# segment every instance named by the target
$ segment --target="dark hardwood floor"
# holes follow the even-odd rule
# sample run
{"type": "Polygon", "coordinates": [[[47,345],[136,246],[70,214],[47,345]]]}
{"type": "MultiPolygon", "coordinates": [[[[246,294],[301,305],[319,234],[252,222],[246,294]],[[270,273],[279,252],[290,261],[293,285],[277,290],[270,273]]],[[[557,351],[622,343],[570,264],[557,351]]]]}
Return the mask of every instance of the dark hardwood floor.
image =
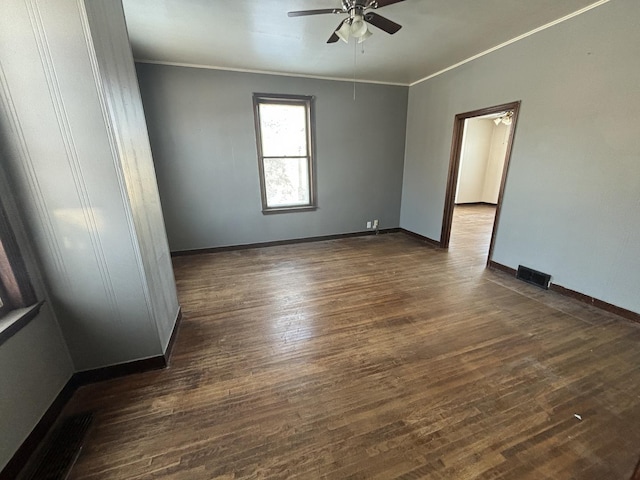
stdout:
{"type": "Polygon", "coordinates": [[[475,205],[455,205],[449,249],[450,256],[463,263],[484,269],[486,262],[496,210],[496,206],[481,204],[475,205]]]}
{"type": "Polygon", "coordinates": [[[456,208],[450,251],[437,250],[401,233],[176,258],[174,262],[183,316],[170,368],[85,387],[76,393],[71,409],[95,409],[95,424],[70,478],[75,479],[258,479],[262,478],[339,479],[629,479],[640,453],[640,325],[485,269],[492,210],[481,207],[456,208]]]}

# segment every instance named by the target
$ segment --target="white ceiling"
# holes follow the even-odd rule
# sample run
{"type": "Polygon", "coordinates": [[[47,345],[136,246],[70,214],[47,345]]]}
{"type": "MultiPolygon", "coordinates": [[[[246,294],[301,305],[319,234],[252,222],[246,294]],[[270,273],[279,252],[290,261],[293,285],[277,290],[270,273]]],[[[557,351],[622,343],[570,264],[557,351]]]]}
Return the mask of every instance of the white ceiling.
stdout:
{"type": "MultiPolygon", "coordinates": [[[[342,42],[327,45],[326,41],[342,19],[342,15],[320,15],[290,18],[287,11],[339,7],[341,0],[123,0],[128,27],[135,58],[141,61],[182,64],[320,77],[352,79],[354,74],[355,42],[348,45],[342,42]]],[[[403,84],[410,84],[557,20],[591,6],[596,6],[607,1],[581,0],[408,0],[376,10],[378,13],[404,26],[393,36],[371,26],[374,35],[364,42],[364,55],[357,49],[356,76],[358,80],[403,84]]]]}

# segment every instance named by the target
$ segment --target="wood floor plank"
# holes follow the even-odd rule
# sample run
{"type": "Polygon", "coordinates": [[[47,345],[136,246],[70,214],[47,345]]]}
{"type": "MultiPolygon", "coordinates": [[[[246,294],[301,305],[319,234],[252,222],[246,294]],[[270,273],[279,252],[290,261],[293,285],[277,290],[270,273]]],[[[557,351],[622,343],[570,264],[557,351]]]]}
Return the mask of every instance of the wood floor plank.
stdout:
{"type": "Polygon", "coordinates": [[[167,480],[292,478],[309,479],[625,479],[631,476],[640,453],[640,325],[484,268],[494,208],[482,206],[456,207],[450,251],[435,249],[401,233],[179,257],[173,260],[183,317],[170,368],[88,386],[75,393],[70,409],[97,411],[93,429],[72,473],[71,479],[158,479],[167,480]]]}

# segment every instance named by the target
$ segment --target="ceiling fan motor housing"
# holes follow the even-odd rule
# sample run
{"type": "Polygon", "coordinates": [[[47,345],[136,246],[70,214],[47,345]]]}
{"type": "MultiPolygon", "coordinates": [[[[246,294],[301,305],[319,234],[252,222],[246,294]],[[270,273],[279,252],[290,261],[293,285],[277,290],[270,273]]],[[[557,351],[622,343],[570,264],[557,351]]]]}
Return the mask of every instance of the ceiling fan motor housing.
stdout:
{"type": "Polygon", "coordinates": [[[403,2],[405,0],[341,0],[341,8],[335,8],[295,11],[288,12],[288,16],[293,17],[323,14],[348,14],[348,17],[342,20],[334,32],[326,43],[334,43],[341,39],[347,43],[350,36],[357,38],[360,43],[372,35],[368,29],[367,22],[389,34],[393,34],[402,28],[400,25],[380,15],[371,11],[379,8],[397,3],[403,2]]]}

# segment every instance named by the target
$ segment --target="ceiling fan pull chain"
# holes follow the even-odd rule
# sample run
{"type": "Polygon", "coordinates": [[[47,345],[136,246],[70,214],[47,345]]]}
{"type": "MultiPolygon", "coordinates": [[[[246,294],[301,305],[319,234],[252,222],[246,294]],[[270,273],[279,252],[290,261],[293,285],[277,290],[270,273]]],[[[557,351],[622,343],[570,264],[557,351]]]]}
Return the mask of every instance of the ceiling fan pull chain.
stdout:
{"type": "Polygon", "coordinates": [[[353,81],[353,100],[355,103],[356,97],[356,75],[357,55],[357,45],[358,45],[356,41],[354,41],[354,60],[353,81]]]}

